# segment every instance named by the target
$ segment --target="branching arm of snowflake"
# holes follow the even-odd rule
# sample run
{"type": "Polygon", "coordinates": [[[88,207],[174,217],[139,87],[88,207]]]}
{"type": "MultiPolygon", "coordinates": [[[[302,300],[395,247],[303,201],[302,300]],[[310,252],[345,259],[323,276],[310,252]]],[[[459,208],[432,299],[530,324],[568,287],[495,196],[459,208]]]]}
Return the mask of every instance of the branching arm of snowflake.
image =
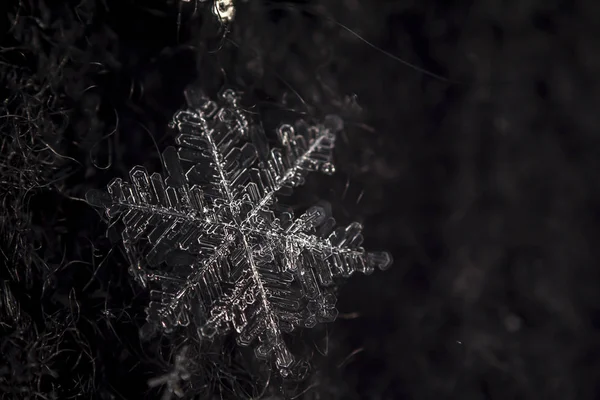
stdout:
{"type": "Polygon", "coordinates": [[[184,395],[184,392],[181,387],[180,382],[189,380],[191,375],[187,369],[187,355],[188,347],[185,345],[175,357],[174,365],[171,371],[161,376],[153,378],[148,381],[148,386],[152,388],[163,385],[167,385],[160,400],[171,400],[173,394],[181,399],[184,395]]]}
{"type": "Polygon", "coordinates": [[[130,272],[143,287],[148,287],[153,300],[146,309],[149,324],[168,332],[179,326],[194,325],[202,337],[208,338],[234,331],[238,344],[245,346],[259,339],[254,353],[261,359],[274,359],[282,375],[287,375],[294,359],[283,340],[282,333],[336,319],[334,288],[337,278],[348,277],[357,271],[369,274],[376,268],[385,269],[392,263],[388,252],[366,252],[362,247],[361,225],[355,222],[344,228],[335,228],[335,222],[324,206],[314,206],[295,220],[290,209],[280,204],[277,198],[291,194],[293,188],[303,184],[309,171],[335,172],[331,160],[336,135],[342,128],[341,119],[329,116],[323,124],[312,126],[303,121],[279,127],[277,131],[279,147],[271,148],[261,125],[250,122],[238,104],[239,98],[233,90],[223,90],[217,103],[192,86],[185,91],[188,108],[175,114],[174,121],[180,132],[176,140],[179,148],[167,147],[163,153],[166,181],[158,172],[149,176],[143,167],[136,166],[130,171],[131,184],[115,178],[108,186],[108,193],[92,190],[86,197],[91,204],[104,209],[109,220],[123,222],[123,243],[131,263],[130,272]]]}

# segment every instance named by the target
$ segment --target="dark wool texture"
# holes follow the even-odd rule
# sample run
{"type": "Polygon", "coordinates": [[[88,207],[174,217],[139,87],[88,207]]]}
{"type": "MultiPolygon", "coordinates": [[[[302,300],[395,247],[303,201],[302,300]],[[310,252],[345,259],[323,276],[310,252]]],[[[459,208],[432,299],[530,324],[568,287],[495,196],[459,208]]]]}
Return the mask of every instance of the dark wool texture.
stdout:
{"type": "Polygon", "coordinates": [[[234,21],[224,24],[211,12],[212,2],[165,0],[6,0],[0,18],[0,290],[0,399],[176,399],[166,385],[148,385],[148,381],[169,373],[185,345],[190,378],[180,382],[183,398],[190,399],[546,399],[594,399],[600,397],[600,271],[598,267],[600,128],[600,2],[591,0],[380,1],[336,0],[302,1],[236,0],[234,21]],[[320,200],[329,201],[340,224],[358,221],[364,224],[365,248],[390,250],[395,262],[388,271],[350,278],[339,292],[337,321],[294,333],[285,339],[312,364],[304,379],[282,379],[268,363],[257,361],[250,348],[239,348],[231,337],[201,343],[191,330],[144,340],[139,336],[149,295],[132,280],[119,238],[83,199],[87,190],[103,188],[114,177],[125,177],[134,164],[160,172],[160,151],[174,142],[175,131],[167,126],[174,112],[184,105],[183,89],[195,81],[212,97],[225,85],[243,93],[242,103],[268,130],[300,118],[316,121],[331,113],[342,117],[346,128],[335,146],[336,173],[332,176],[310,176],[304,188],[289,201],[300,212],[320,200]]]}

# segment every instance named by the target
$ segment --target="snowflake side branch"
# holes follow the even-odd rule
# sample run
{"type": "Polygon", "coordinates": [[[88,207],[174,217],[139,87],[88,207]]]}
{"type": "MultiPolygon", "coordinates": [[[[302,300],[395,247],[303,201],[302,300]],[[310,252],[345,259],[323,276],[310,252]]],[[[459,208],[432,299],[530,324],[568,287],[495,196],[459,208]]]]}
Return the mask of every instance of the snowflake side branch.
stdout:
{"type": "Polygon", "coordinates": [[[333,141],[333,136],[326,132],[318,136],[303,155],[297,159],[292,167],[288,169],[284,175],[277,179],[274,188],[267,192],[261,201],[256,205],[243,222],[244,227],[250,224],[250,222],[254,216],[268,204],[275,194],[287,184],[291,178],[295,176],[314,152],[320,147],[322,142],[325,140],[333,141]]]}

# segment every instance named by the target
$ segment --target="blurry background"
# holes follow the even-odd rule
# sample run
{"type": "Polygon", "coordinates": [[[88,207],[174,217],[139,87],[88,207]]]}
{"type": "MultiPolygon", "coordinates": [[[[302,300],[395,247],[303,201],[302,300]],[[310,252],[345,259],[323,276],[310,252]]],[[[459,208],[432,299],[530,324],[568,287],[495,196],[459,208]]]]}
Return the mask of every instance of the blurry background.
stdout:
{"type": "Polygon", "coordinates": [[[206,387],[197,384],[199,398],[249,398],[232,381],[268,398],[331,399],[596,399],[600,393],[600,272],[597,265],[599,135],[600,3],[592,1],[369,1],[343,0],[295,1],[237,0],[235,20],[222,25],[211,12],[211,2],[81,0],[77,1],[15,0],[7,3],[1,31],[0,70],[2,85],[0,164],[1,228],[0,261],[0,390],[6,398],[160,398],[160,390],[147,388],[146,380],[169,370],[168,346],[146,345],[137,338],[145,304],[144,293],[132,283],[119,248],[103,237],[106,227],[82,199],[87,189],[104,187],[113,176],[124,176],[137,163],[159,171],[157,150],[173,143],[174,133],[166,127],[173,113],[183,104],[183,87],[198,80],[209,94],[228,84],[245,92],[244,103],[270,127],[299,118],[319,118],[331,112],[343,117],[347,127],[336,148],[336,175],[312,177],[295,198],[300,209],[319,199],[329,199],[340,224],[357,220],[365,225],[365,248],[391,250],[395,263],[388,271],[350,278],[339,294],[339,320],[298,336],[315,355],[314,373],[308,381],[294,385],[272,382],[269,388],[249,370],[214,380],[215,368],[204,365],[206,387]]]}

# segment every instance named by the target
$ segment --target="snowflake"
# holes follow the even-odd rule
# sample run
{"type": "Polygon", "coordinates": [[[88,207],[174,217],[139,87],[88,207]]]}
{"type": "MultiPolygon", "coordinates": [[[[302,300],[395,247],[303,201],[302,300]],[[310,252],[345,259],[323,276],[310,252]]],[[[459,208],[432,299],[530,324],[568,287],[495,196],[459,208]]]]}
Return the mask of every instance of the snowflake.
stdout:
{"type": "Polygon", "coordinates": [[[284,124],[276,130],[279,147],[271,148],[261,125],[251,121],[239,105],[239,97],[231,88],[221,92],[218,101],[212,101],[194,86],[185,90],[188,109],[177,112],[172,123],[180,130],[176,140],[178,148],[167,147],[162,154],[166,180],[158,172],[149,176],[144,167],[136,166],[130,172],[130,184],[117,177],[108,186],[108,192],[93,190],[86,195],[89,203],[104,210],[109,221],[123,223],[122,240],[131,264],[130,272],[143,287],[150,289],[151,301],[146,309],[149,326],[169,332],[179,326],[193,326],[200,336],[208,339],[234,331],[238,345],[247,346],[256,341],[255,354],[261,359],[274,359],[282,375],[287,375],[294,360],[283,339],[282,332],[290,332],[298,327],[311,327],[320,322],[331,322],[337,318],[335,287],[338,278],[351,276],[356,270],[369,275],[375,268],[386,269],[392,262],[388,252],[366,252],[362,247],[361,225],[356,222],[338,229],[326,205],[315,205],[295,219],[290,208],[282,205],[277,198],[291,194],[293,188],[302,185],[309,171],[335,172],[331,159],[336,135],[343,128],[339,117],[327,116],[323,124],[311,125],[301,120],[292,125],[284,124]]]}

